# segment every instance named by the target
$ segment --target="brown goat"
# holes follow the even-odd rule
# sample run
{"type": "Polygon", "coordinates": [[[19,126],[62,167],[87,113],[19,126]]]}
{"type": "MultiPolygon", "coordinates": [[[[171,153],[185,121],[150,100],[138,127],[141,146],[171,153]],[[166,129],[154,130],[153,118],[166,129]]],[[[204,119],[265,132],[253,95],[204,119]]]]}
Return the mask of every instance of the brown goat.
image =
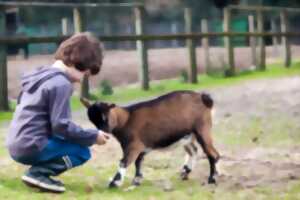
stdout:
{"type": "Polygon", "coordinates": [[[187,153],[187,159],[182,169],[181,175],[182,179],[187,179],[192,169],[192,165],[197,149],[194,140],[200,144],[208,158],[210,166],[210,174],[208,180],[209,183],[215,183],[214,175],[216,174],[216,169],[215,164],[219,158],[219,154],[214,147],[211,136],[212,120],[211,110],[213,106],[213,101],[209,95],[204,93],[198,93],[191,91],[175,91],[152,100],[130,105],[126,107],[121,107],[111,104],[100,102],[91,105],[87,100],[81,100],[88,109],[88,116],[92,123],[99,129],[112,133],[120,143],[123,151],[123,157],[121,161],[119,170],[109,184],[110,187],[116,187],[121,185],[125,175],[126,169],[131,163],[135,161],[136,173],[132,184],[139,185],[142,179],[141,166],[142,161],[146,153],[152,149],[158,149],[166,147],[187,136],[191,136],[192,140],[184,147],[187,153]]]}

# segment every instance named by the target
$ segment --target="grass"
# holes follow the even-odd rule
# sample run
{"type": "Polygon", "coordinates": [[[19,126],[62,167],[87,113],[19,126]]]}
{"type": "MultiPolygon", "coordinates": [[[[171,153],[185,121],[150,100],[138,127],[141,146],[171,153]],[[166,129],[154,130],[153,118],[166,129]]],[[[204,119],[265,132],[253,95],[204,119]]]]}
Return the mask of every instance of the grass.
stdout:
{"type": "Polygon", "coordinates": [[[14,101],[11,101],[9,104],[9,106],[11,110],[12,111],[2,112],[0,110],[0,122],[4,122],[10,120],[11,120],[13,113],[14,108],[15,110],[16,104],[14,101]]]}
{"type": "MultiPolygon", "coordinates": [[[[238,76],[232,77],[224,77],[221,75],[210,76],[206,75],[199,75],[198,78],[199,81],[198,84],[183,83],[178,80],[180,79],[172,79],[152,82],[150,90],[146,91],[141,90],[137,85],[131,85],[122,87],[118,87],[114,88],[114,95],[102,95],[96,90],[92,91],[92,96],[96,99],[103,101],[108,101],[118,103],[124,103],[138,100],[155,96],[171,91],[178,90],[196,90],[209,88],[216,87],[223,87],[242,83],[248,80],[252,80],[266,78],[275,78],[287,76],[300,75],[300,62],[294,62],[290,68],[286,68],[282,67],[282,64],[269,64],[266,71],[245,71],[241,72],[238,76]]],[[[82,106],[77,96],[73,96],[71,100],[71,106],[73,110],[77,110],[83,107],[82,106]]],[[[0,122],[10,120],[12,116],[12,112],[0,112],[0,122]]],[[[15,106],[14,104],[10,107],[14,110],[15,106]]]]}
{"type": "Polygon", "coordinates": [[[11,120],[13,113],[10,111],[6,112],[0,112],[0,123],[2,121],[6,121],[11,120]]]}
{"type": "Polygon", "coordinates": [[[218,135],[217,140],[220,144],[221,143],[225,144],[229,146],[255,146],[259,144],[264,147],[272,147],[289,146],[296,145],[300,143],[300,127],[297,121],[298,119],[291,118],[284,115],[280,116],[266,116],[263,118],[252,118],[239,116],[233,117],[227,121],[226,120],[217,126],[215,126],[213,132],[218,133],[225,133],[218,135]],[[232,122],[240,122],[237,124],[232,122]],[[226,130],[226,133],[223,131],[226,130]]]}
{"type": "Polygon", "coordinates": [[[85,165],[79,168],[73,170],[59,177],[64,180],[68,189],[64,194],[55,194],[43,193],[31,188],[26,187],[20,180],[19,177],[23,168],[14,164],[9,170],[15,173],[7,173],[8,165],[0,171],[0,198],[9,200],[12,199],[31,199],[35,200],[48,199],[99,199],[104,200],[108,199],[119,200],[139,199],[154,200],[206,200],[219,199],[223,200],[244,199],[263,199],[267,200],[278,199],[292,200],[299,199],[300,181],[289,182],[285,183],[286,187],[285,192],[279,192],[271,187],[265,186],[259,186],[249,189],[245,188],[235,189],[229,189],[219,186],[214,186],[202,185],[200,180],[194,179],[183,182],[179,180],[175,169],[162,169],[156,171],[162,176],[148,176],[141,186],[132,190],[127,190],[130,183],[127,179],[123,188],[115,189],[107,189],[107,180],[112,175],[112,171],[110,167],[100,170],[90,165],[85,165]],[[171,191],[164,191],[163,187],[165,180],[171,184],[171,191]]]}

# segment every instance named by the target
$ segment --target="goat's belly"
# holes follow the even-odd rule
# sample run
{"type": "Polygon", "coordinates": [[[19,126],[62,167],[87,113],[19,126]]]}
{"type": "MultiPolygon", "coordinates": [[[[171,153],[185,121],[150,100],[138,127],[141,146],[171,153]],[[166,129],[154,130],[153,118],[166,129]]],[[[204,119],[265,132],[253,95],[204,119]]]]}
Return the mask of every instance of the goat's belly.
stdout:
{"type": "Polygon", "coordinates": [[[186,132],[186,133],[175,134],[171,134],[165,135],[160,138],[159,139],[159,140],[154,141],[152,145],[151,146],[152,149],[157,149],[169,147],[174,144],[178,142],[180,140],[186,136],[190,135],[191,134],[190,132],[186,132]]]}

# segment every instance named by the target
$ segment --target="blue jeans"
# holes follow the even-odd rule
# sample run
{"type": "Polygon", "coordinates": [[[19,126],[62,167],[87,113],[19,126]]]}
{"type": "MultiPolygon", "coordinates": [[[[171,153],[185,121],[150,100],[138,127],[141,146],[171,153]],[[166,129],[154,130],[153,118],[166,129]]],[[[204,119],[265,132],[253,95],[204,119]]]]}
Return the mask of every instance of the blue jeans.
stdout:
{"type": "Polygon", "coordinates": [[[53,137],[49,139],[48,143],[41,152],[36,155],[30,156],[32,157],[28,157],[12,158],[16,161],[26,165],[30,165],[34,166],[49,162],[53,160],[60,159],[62,158],[65,162],[67,166],[68,169],[81,165],[87,161],[91,158],[91,154],[89,148],[87,147],[82,146],[78,144],[72,143],[63,139],[57,137],[53,137]]]}

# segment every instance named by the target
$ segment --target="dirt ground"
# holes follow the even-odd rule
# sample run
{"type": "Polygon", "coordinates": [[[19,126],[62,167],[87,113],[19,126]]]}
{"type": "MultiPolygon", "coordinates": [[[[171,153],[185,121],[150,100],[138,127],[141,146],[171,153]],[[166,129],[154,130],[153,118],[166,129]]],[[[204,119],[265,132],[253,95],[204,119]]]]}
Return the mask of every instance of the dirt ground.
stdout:
{"type": "MultiPolygon", "coordinates": [[[[215,127],[228,120],[228,124],[234,123],[247,124],[253,117],[262,119],[263,127],[274,126],[269,119],[273,119],[286,120],[290,123],[296,126],[293,133],[300,135],[300,88],[300,76],[295,77],[285,78],[274,80],[264,80],[248,82],[242,85],[221,89],[211,91],[216,100],[216,104],[215,127]]],[[[299,180],[300,176],[300,146],[292,143],[282,146],[276,146],[277,141],[274,140],[274,145],[265,146],[259,143],[260,135],[252,139],[254,144],[252,147],[238,146],[234,150],[222,149],[225,147],[220,144],[221,150],[223,156],[219,164],[221,171],[220,182],[223,182],[225,187],[243,187],[245,188],[257,186],[272,186],[276,192],[276,187],[285,187],[290,180],[299,180]]],[[[262,137],[269,137],[265,135],[273,133],[261,133],[268,128],[260,130],[262,137]]],[[[290,133],[292,136],[292,128],[290,133]]]]}
{"type": "MultiPolygon", "coordinates": [[[[125,85],[129,83],[134,83],[138,81],[139,63],[138,56],[136,51],[122,50],[116,50],[112,51],[106,51],[103,66],[100,75],[91,79],[91,83],[92,87],[97,87],[102,80],[106,79],[110,81],[112,85],[125,85]]],[[[150,49],[148,53],[149,55],[149,64],[150,80],[156,80],[179,77],[181,70],[188,69],[188,54],[187,49],[181,48],[174,48],[172,49],[150,49]]],[[[53,63],[53,55],[37,55],[31,56],[26,60],[20,55],[18,56],[12,56],[8,58],[8,84],[9,96],[15,99],[19,92],[21,75],[39,66],[50,65],[53,63]]],[[[239,69],[243,69],[251,67],[250,48],[235,48],[235,61],[236,65],[239,69]]],[[[224,48],[211,48],[210,51],[211,56],[210,61],[213,68],[222,68],[225,62],[224,57],[224,48]]],[[[266,55],[268,63],[280,60],[280,50],[275,51],[273,47],[266,47],[267,51],[266,55]]],[[[198,70],[201,74],[205,69],[204,65],[203,52],[202,48],[197,48],[197,62],[198,70]]],[[[292,52],[293,58],[300,58],[300,46],[292,46],[292,52]]]]}

